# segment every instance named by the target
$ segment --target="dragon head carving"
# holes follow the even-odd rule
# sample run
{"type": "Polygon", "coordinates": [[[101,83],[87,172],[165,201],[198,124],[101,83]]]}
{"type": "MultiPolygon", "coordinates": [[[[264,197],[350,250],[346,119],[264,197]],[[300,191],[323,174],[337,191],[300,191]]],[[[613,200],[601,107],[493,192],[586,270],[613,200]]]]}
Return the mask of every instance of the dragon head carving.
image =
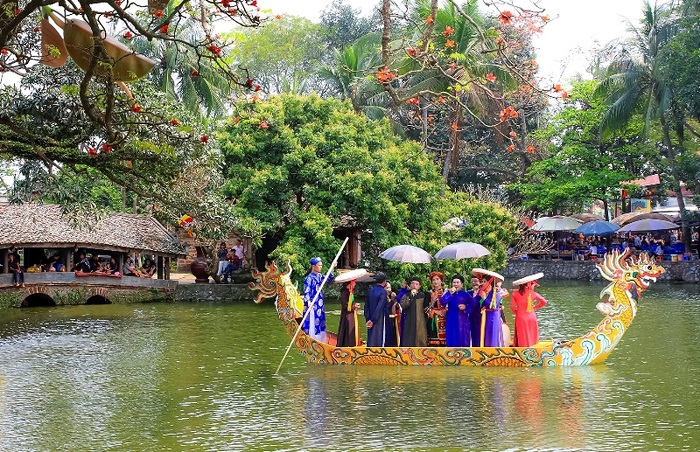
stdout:
{"type": "Polygon", "coordinates": [[[607,297],[607,303],[599,303],[598,308],[603,314],[610,315],[618,314],[625,309],[625,302],[628,302],[632,310],[632,316],[636,315],[636,303],[641,296],[641,293],[647,289],[651,283],[656,281],[665,271],[663,267],[657,265],[655,259],[644,252],[637,256],[630,256],[631,252],[628,248],[624,253],[614,250],[606,254],[602,263],[596,264],[601,276],[611,282],[600,293],[601,300],[607,297]]]}
{"type": "Polygon", "coordinates": [[[266,265],[266,271],[262,272],[255,270],[251,274],[256,281],[248,283],[249,289],[258,291],[255,300],[256,303],[260,303],[265,299],[277,296],[276,307],[281,316],[287,316],[298,317],[303,309],[303,303],[301,297],[296,289],[296,285],[291,280],[292,267],[290,262],[288,262],[285,270],[279,269],[273,261],[268,265],[266,265]],[[291,306],[292,310],[288,315],[286,312],[291,306]]]}

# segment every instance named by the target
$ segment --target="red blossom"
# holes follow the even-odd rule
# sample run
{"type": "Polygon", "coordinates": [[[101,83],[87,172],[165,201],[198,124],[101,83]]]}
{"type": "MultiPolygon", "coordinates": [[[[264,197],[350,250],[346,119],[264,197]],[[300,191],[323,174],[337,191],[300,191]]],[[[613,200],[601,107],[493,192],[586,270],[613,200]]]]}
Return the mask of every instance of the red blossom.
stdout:
{"type": "Polygon", "coordinates": [[[454,121],[451,125],[452,130],[457,131],[458,129],[458,124],[455,122],[454,121]]]}
{"type": "Polygon", "coordinates": [[[446,39],[445,47],[450,48],[456,47],[455,46],[455,41],[450,39],[448,39],[447,41],[446,39]]]}
{"type": "Polygon", "coordinates": [[[215,45],[211,45],[206,48],[211,52],[218,56],[221,52],[221,49],[215,45]]]}
{"type": "Polygon", "coordinates": [[[562,88],[560,84],[555,84],[553,87],[554,92],[561,92],[562,90],[562,88]]]}
{"type": "Polygon", "coordinates": [[[152,14],[157,18],[161,18],[163,15],[163,11],[161,10],[157,10],[152,14]]]}
{"type": "Polygon", "coordinates": [[[548,23],[550,19],[548,15],[543,15],[541,18],[543,22],[548,23]]]}
{"type": "Polygon", "coordinates": [[[106,143],[105,142],[102,146],[102,152],[106,154],[109,154],[113,149],[113,148],[110,144],[106,143]]]}
{"type": "Polygon", "coordinates": [[[253,80],[249,78],[245,81],[244,86],[248,88],[252,88],[253,86],[253,80]]]}
{"type": "Polygon", "coordinates": [[[228,13],[229,15],[234,16],[238,14],[238,10],[235,8],[229,8],[228,13]]]}
{"type": "Polygon", "coordinates": [[[504,24],[509,24],[513,17],[513,13],[510,13],[512,12],[506,10],[500,13],[499,18],[503,23],[504,24]]]}
{"type": "Polygon", "coordinates": [[[501,45],[505,43],[505,41],[503,37],[498,37],[495,41],[496,44],[500,46],[501,45]]]}
{"type": "Polygon", "coordinates": [[[505,149],[509,152],[513,152],[516,148],[517,147],[513,144],[510,145],[505,149]]]}
{"type": "Polygon", "coordinates": [[[450,26],[448,24],[442,34],[446,37],[451,35],[454,33],[454,29],[450,26]]]}
{"type": "Polygon", "coordinates": [[[223,7],[226,8],[228,8],[230,5],[230,0],[222,0],[221,2],[223,7]]]}
{"type": "Polygon", "coordinates": [[[19,8],[15,8],[13,9],[13,13],[14,15],[18,15],[23,11],[19,8]]]}
{"type": "Polygon", "coordinates": [[[567,99],[569,96],[568,92],[564,91],[562,94],[562,99],[567,99]]]}
{"type": "Polygon", "coordinates": [[[533,153],[537,150],[536,149],[534,145],[530,145],[526,147],[526,152],[529,153],[533,153]]]}
{"type": "Polygon", "coordinates": [[[2,55],[6,55],[8,54],[8,50],[6,48],[2,48],[0,51],[0,52],[2,55]]]}
{"type": "Polygon", "coordinates": [[[258,92],[259,91],[261,90],[261,86],[259,85],[255,85],[254,91],[258,92]]]}
{"type": "Polygon", "coordinates": [[[406,104],[413,104],[418,105],[419,101],[419,99],[418,97],[414,97],[406,100],[406,104]]]}
{"type": "Polygon", "coordinates": [[[202,135],[200,138],[200,140],[201,142],[206,144],[207,142],[208,144],[209,138],[207,135],[202,135]]]}
{"type": "Polygon", "coordinates": [[[133,104],[131,108],[131,112],[137,113],[141,112],[142,108],[141,106],[137,104],[133,104]]]}
{"type": "Polygon", "coordinates": [[[498,114],[501,121],[506,121],[507,119],[514,118],[518,118],[519,116],[518,112],[511,106],[508,106],[498,114]]]}
{"type": "Polygon", "coordinates": [[[440,96],[439,96],[437,100],[439,104],[440,103],[444,103],[445,101],[444,97],[440,96]]]}
{"type": "Polygon", "coordinates": [[[406,49],[407,54],[412,57],[414,57],[417,55],[418,51],[416,47],[410,47],[406,49]]]}
{"type": "Polygon", "coordinates": [[[176,126],[180,125],[179,124],[179,123],[178,119],[175,119],[175,118],[170,121],[171,125],[176,126]]]}
{"type": "Polygon", "coordinates": [[[430,17],[429,15],[425,21],[425,24],[429,24],[433,23],[433,18],[431,14],[430,17]]]}
{"type": "Polygon", "coordinates": [[[197,70],[195,69],[193,69],[190,74],[190,75],[191,78],[195,78],[199,76],[199,74],[197,70]]]}
{"type": "Polygon", "coordinates": [[[269,125],[266,121],[261,121],[259,125],[261,129],[265,129],[264,130],[268,129],[269,125]]]}
{"type": "Polygon", "coordinates": [[[169,25],[167,24],[163,24],[165,25],[161,26],[160,31],[161,34],[164,34],[168,32],[169,25]]]}
{"type": "Polygon", "coordinates": [[[495,82],[497,78],[496,77],[493,73],[489,73],[484,77],[490,82],[495,82]]]}
{"type": "Polygon", "coordinates": [[[234,122],[237,123],[240,121],[240,117],[236,116],[235,118],[234,116],[234,122]]]}
{"type": "Polygon", "coordinates": [[[276,21],[277,20],[281,20],[282,18],[282,16],[278,14],[278,15],[275,16],[276,21]]]}
{"type": "Polygon", "coordinates": [[[88,155],[92,156],[96,156],[97,154],[97,150],[94,148],[89,148],[88,151],[88,155]]]}
{"type": "Polygon", "coordinates": [[[254,0],[250,2],[250,6],[257,7],[257,0],[254,0]]]}
{"type": "Polygon", "coordinates": [[[388,67],[387,66],[383,66],[375,75],[378,81],[381,83],[389,82],[395,78],[394,74],[390,72],[388,67]]]}
{"type": "Polygon", "coordinates": [[[251,101],[254,102],[260,101],[259,100],[259,96],[256,94],[255,94],[251,97],[251,101]]]}
{"type": "Polygon", "coordinates": [[[512,131],[510,131],[509,135],[511,138],[515,138],[517,136],[516,132],[512,131]]]}
{"type": "Polygon", "coordinates": [[[133,35],[130,31],[128,31],[124,33],[123,37],[126,39],[130,39],[134,36],[133,35]]]}

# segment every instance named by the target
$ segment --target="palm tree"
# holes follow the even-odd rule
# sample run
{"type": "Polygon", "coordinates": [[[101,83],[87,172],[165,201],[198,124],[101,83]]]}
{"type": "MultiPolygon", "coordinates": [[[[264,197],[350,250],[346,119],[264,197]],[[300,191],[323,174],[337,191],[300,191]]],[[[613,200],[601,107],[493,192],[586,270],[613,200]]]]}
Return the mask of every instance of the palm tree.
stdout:
{"type": "Polygon", "coordinates": [[[149,79],[161,90],[180,102],[197,117],[204,120],[222,116],[226,111],[226,100],[231,91],[231,85],[221,70],[214,66],[214,62],[210,59],[198,54],[193,43],[201,42],[204,32],[195,26],[196,22],[190,18],[179,23],[172,37],[166,40],[150,41],[143,38],[134,39],[130,44],[137,51],[159,62],[149,74],[149,79]]]}
{"type": "Polygon", "coordinates": [[[677,102],[668,82],[666,69],[662,63],[661,52],[670,41],[676,28],[675,10],[671,4],[658,5],[653,7],[645,0],[643,21],[640,28],[630,25],[631,39],[624,44],[608,68],[605,78],[597,89],[597,94],[603,96],[611,106],[602,119],[600,127],[601,138],[609,137],[613,132],[628,124],[634,115],[642,114],[644,118],[644,137],[648,134],[652,122],[658,120],[662,131],[662,143],[673,181],[681,217],[683,234],[687,250],[690,245],[690,236],[684,199],[682,194],[680,173],[676,161],[676,150],[683,151],[684,120],[682,109],[678,107],[677,102]],[[672,132],[677,140],[675,146],[672,137],[672,132]]]}
{"type": "Polygon", "coordinates": [[[379,53],[381,36],[377,33],[370,33],[359,38],[350,45],[346,46],[341,50],[333,49],[334,64],[323,66],[318,75],[329,84],[335,92],[339,94],[341,99],[346,99],[350,100],[356,112],[364,112],[371,117],[383,116],[383,112],[376,111],[378,106],[367,105],[367,100],[383,90],[375,84],[368,83],[367,76],[375,72],[380,62],[380,57],[379,53]]]}

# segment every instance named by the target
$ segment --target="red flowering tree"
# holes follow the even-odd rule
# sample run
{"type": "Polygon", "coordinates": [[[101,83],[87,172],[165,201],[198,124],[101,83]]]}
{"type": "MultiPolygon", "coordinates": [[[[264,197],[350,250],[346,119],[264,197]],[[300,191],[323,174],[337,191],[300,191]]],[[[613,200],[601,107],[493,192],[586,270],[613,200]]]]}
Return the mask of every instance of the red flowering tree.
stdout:
{"type": "MultiPolygon", "coordinates": [[[[246,70],[232,66],[226,58],[227,44],[215,33],[216,23],[225,21],[238,26],[254,27],[265,21],[255,0],[144,1],[112,0],[96,3],[85,0],[66,2],[53,1],[3,0],[0,12],[0,76],[4,85],[0,96],[0,157],[19,168],[24,180],[10,193],[15,200],[30,199],[30,193],[39,193],[43,199],[68,203],[87,199],[84,193],[72,189],[71,179],[91,171],[92,177],[102,177],[166,210],[175,218],[184,213],[221,212],[218,207],[206,203],[195,186],[205,188],[215,175],[194,181],[186,176],[196,168],[216,168],[216,158],[206,125],[180,105],[184,95],[174,96],[174,85],[191,81],[164,69],[178,61],[167,53],[186,53],[188,74],[204,87],[211,87],[213,78],[227,82],[229,90],[253,91],[254,87],[246,70]],[[160,84],[166,92],[159,92],[148,77],[170,78],[170,84],[160,84]],[[150,50],[143,48],[147,42],[154,44],[150,50]]],[[[206,223],[197,217],[199,225],[206,223]]]]}

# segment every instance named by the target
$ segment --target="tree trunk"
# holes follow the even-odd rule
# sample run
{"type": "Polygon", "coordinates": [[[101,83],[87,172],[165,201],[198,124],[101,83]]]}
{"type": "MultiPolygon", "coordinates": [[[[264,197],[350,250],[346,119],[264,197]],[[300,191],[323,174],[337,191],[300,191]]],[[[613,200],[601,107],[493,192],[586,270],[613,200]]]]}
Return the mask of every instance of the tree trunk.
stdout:
{"type": "Polygon", "coordinates": [[[673,185],[679,209],[681,222],[681,228],[684,246],[688,252],[691,248],[691,233],[687,218],[687,212],[682,192],[682,187],[675,160],[672,142],[670,136],[669,126],[666,120],[665,114],[662,112],[660,116],[660,120],[662,127],[665,147],[671,173],[673,180],[673,185]]]}

